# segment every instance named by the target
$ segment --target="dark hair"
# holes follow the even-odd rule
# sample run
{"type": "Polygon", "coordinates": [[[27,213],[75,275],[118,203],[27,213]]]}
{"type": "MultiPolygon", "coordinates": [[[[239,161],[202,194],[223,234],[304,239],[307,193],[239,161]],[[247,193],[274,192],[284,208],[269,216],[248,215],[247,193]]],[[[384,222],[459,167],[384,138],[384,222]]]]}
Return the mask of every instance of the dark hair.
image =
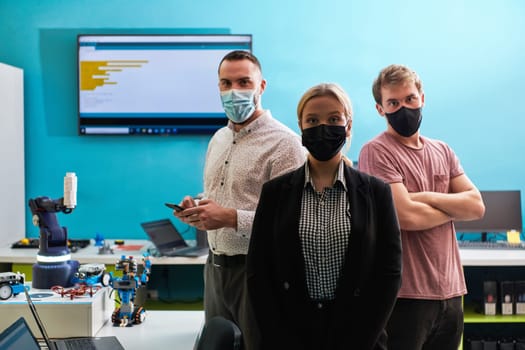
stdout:
{"type": "Polygon", "coordinates": [[[261,73],[262,73],[262,68],[260,63],[256,56],[254,56],[251,52],[243,50],[236,50],[230,52],[223,57],[218,67],[218,71],[220,72],[220,68],[223,62],[226,61],[238,61],[246,59],[250,61],[255,65],[256,65],[261,73]]]}

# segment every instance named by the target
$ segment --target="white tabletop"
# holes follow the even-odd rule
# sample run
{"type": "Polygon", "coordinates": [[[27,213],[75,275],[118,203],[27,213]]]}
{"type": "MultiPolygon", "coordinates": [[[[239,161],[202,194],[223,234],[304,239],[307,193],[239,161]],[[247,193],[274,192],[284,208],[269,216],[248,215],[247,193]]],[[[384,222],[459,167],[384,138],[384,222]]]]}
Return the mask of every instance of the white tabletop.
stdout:
{"type": "MultiPolygon", "coordinates": [[[[71,253],[71,260],[77,260],[81,263],[94,263],[115,264],[122,255],[140,256],[147,251],[149,247],[152,247],[152,243],[147,240],[125,240],[123,246],[111,245],[110,247],[114,253],[106,254],[99,254],[99,248],[91,244],[85,248],[80,248],[77,252],[71,253]]],[[[13,249],[8,245],[0,246],[0,263],[10,263],[31,264],[36,262],[36,256],[38,252],[38,248],[21,248],[13,249]]],[[[199,257],[151,257],[152,265],[202,265],[205,263],[207,256],[199,257]]],[[[112,242],[115,240],[106,240],[112,242]]]]}
{"type": "MultiPolygon", "coordinates": [[[[508,250],[498,249],[460,249],[461,258],[463,266],[525,266],[525,249],[512,249],[508,250]]],[[[141,256],[153,244],[147,240],[125,240],[124,249],[113,246],[113,254],[98,254],[99,248],[92,244],[85,248],[80,249],[75,253],[71,253],[71,259],[77,260],[81,263],[94,263],[115,264],[121,255],[141,256]]],[[[17,249],[11,249],[9,244],[8,246],[0,246],[0,263],[16,263],[31,264],[36,262],[36,256],[38,249],[21,248],[17,249]]],[[[205,256],[195,258],[193,257],[151,257],[152,265],[203,265],[208,257],[205,256]]]]}
{"type": "Polygon", "coordinates": [[[460,253],[463,266],[525,266],[525,249],[460,249],[460,253]]]}
{"type": "Polygon", "coordinates": [[[204,322],[204,311],[147,311],[146,317],[145,321],[141,324],[130,327],[114,327],[109,321],[97,334],[97,336],[107,336],[116,335],[126,350],[172,349],[171,350],[192,350],[198,334],[204,322]]]}

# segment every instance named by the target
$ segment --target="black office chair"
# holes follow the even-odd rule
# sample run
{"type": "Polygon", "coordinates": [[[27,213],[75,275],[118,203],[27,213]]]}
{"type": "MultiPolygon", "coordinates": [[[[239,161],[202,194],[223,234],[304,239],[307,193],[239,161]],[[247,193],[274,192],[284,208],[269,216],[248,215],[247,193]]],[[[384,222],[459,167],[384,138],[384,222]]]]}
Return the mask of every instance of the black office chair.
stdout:
{"type": "Polygon", "coordinates": [[[204,325],[196,341],[194,350],[240,350],[242,347],[242,336],[239,327],[233,322],[220,316],[216,316],[207,321],[204,325]]]}

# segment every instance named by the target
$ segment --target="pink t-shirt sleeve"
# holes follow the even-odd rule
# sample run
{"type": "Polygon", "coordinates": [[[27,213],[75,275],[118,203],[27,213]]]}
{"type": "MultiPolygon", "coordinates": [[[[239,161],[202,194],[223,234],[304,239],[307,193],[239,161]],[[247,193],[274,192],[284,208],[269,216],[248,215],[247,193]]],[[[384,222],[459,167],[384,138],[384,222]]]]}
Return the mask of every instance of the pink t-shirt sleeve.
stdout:
{"type": "Polygon", "coordinates": [[[395,165],[397,162],[390,153],[383,150],[384,145],[376,143],[368,143],[363,146],[359,155],[358,166],[359,170],[377,177],[390,184],[402,182],[403,180],[400,170],[395,165]]]}

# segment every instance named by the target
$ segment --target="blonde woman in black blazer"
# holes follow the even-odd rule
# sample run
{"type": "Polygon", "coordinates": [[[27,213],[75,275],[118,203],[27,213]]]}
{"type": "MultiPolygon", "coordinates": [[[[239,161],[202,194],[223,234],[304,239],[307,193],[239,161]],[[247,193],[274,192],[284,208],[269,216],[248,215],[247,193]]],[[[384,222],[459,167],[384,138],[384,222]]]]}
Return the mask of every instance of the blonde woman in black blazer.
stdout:
{"type": "Polygon", "coordinates": [[[401,279],[401,248],[399,227],[389,186],[380,180],[353,169],[343,154],[343,144],[351,136],[352,112],[350,99],[338,84],[319,84],[309,89],[302,97],[297,109],[303,144],[310,151],[305,165],[294,171],[267,182],[263,187],[254,221],[247,262],[247,281],[250,300],[261,334],[261,350],[285,349],[348,350],[386,349],[386,335],[384,328],[395,302],[401,279]]]}

